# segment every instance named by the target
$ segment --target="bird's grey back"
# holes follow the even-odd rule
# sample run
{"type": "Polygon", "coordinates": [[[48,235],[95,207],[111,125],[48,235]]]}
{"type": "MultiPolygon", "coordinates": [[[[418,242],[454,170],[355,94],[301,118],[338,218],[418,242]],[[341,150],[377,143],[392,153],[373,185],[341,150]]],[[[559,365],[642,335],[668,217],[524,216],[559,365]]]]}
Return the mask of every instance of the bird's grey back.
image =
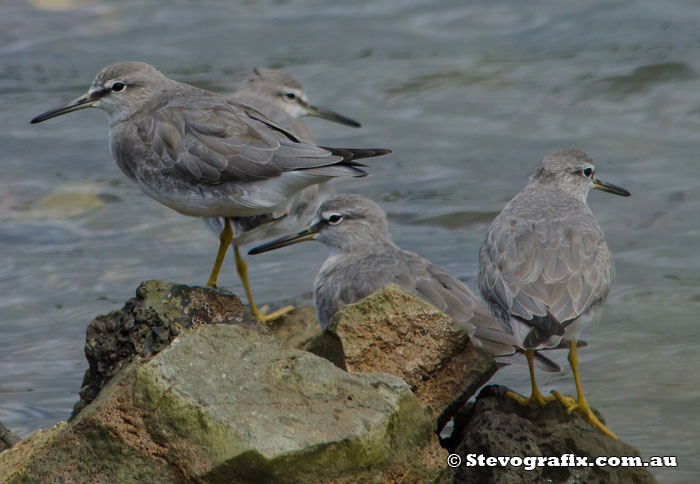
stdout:
{"type": "Polygon", "coordinates": [[[438,267],[414,253],[402,250],[389,242],[382,246],[373,246],[371,251],[363,251],[361,247],[357,252],[330,256],[322,267],[315,281],[314,293],[318,319],[324,328],[332,316],[345,305],[359,301],[391,282],[398,284],[406,291],[420,297],[445,312],[456,321],[463,322],[472,319],[477,301],[465,286],[438,267]]]}
{"type": "MultiPolygon", "coordinates": [[[[120,123],[112,129],[111,140],[112,150],[120,166],[127,175],[143,183],[161,183],[214,186],[230,183],[259,181],[282,175],[285,171],[304,170],[308,174],[323,176],[342,175],[347,168],[336,164],[345,157],[297,138],[294,134],[268,120],[261,114],[230,99],[185,85],[178,85],[163,94],[156,108],[131,119],[129,123],[120,123]]],[[[350,167],[346,174],[362,174],[356,168],[350,167]]]]}
{"type": "Polygon", "coordinates": [[[512,328],[511,320],[525,321],[537,328],[537,336],[530,342],[536,347],[541,344],[557,345],[560,338],[547,339],[561,329],[557,324],[566,326],[586,312],[595,310],[607,297],[614,278],[614,265],[600,226],[585,202],[569,196],[555,186],[539,184],[535,179],[514,197],[492,223],[480,251],[479,287],[483,297],[498,320],[512,328]]]}
{"type": "MultiPolygon", "coordinates": [[[[462,326],[482,349],[495,357],[513,355],[516,351],[513,335],[503,330],[489,312],[485,304],[478,300],[466,286],[442,269],[416,254],[401,249],[392,244],[388,244],[381,248],[374,246],[371,252],[358,252],[354,254],[332,255],[327,259],[316,278],[314,286],[314,304],[319,324],[325,328],[334,314],[346,305],[360,301],[389,283],[395,283],[407,292],[420,298],[437,308],[462,326]]],[[[550,370],[557,367],[547,361],[544,368],[550,370]]]]}

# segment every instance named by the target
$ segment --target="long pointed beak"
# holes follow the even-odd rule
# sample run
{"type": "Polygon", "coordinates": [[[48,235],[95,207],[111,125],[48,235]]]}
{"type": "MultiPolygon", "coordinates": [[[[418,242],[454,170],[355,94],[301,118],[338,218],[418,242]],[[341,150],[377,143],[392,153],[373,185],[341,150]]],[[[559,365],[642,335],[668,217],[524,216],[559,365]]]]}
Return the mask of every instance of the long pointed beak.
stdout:
{"type": "Polygon", "coordinates": [[[102,97],[96,94],[86,93],[70,103],[66,105],[49,110],[37,116],[31,120],[30,124],[36,124],[61,115],[94,106],[93,105],[102,97]]]}
{"type": "Polygon", "coordinates": [[[625,189],[616,185],[604,181],[596,178],[593,178],[594,188],[603,191],[617,195],[627,197],[631,195],[631,193],[625,189]]]}
{"type": "Polygon", "coordinates": [[[307,115],[317,117],[348,126],[356,128],[362,127],[360,123],[354,120],[322,107],[313,106],[309,104],[304,105],[307,111],[307,115]]]}
{"type": "Polygon", "coordinates": [[[285,236],[279,238],[264,244],[262,244],[252,249],[247,253],[250,255],[255,255],[291,245],[305,241],[312,240],[321,228],[321,223],[317,222],[308,227],[295,235],[285,236]]]}

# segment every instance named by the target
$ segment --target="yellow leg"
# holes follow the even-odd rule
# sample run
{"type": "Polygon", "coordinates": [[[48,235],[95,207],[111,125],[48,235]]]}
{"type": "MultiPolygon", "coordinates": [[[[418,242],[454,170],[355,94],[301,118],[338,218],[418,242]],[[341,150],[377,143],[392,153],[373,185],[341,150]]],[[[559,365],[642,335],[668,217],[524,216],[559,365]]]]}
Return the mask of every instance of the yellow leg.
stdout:
{"type": "Polygon", "coordinates": [[[572,339],[569,353],[568,360],[573,372],[577,393],[577,400],[575,401],[570,397],[565,396],[555,391],[552,392],[555,397],[560,400],[563,405],[567,407],[567,411],[569,414],[575,411],[583,415],[590,425],[597,428],[607,435],[616,439],[616,435],[609,430],[594,414],[588,404],[583,394],[578,369],[578,362],[576,341],[572,339]]]}
{"type": "Polygon", "coordinates": [[[512,398],[522,405],[526,405],[537,404],[541,406],[550,401],[555,400],[555,397],[542,395],[537,386],[534,365],[534,358],[535,350],[529,349],[524,351],[527,359],[531,382],[532,387],[531,396],[526,399],[512,392],[505,393],[508,397],[512,398]]]}
{"type": "Polygon", "coordinates": [[[244,287],[250,306],[252,313],[263,322],[269,322],[279,318],[295,308],[292,306],[286,306],[270,314],[265,314],[260,311],[255,304],[249,284],[247,274],[247,266],[240,254],[238,246],[234,245],[234,250],[237,270],[244,287]]]}
{"type": "Polygon", "coordinates": [[[220,235],[220,244],[216,259],[209,278],[206,285],[210,287],[216,287],[219,272],[227,250],[233,238],[233,232],[229,218],[227,216],[225,219],[224,227],[220,235]]]}

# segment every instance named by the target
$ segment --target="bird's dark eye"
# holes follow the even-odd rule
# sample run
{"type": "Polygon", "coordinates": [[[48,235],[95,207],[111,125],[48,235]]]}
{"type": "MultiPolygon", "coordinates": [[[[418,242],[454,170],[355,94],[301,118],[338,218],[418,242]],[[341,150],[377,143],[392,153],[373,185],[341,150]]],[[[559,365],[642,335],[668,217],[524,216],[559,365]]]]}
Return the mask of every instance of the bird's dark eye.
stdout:
{"type": "Polygon", "coordinates": [[[284,98],[287,100],[292,101],[296,100],[297,96],[292,92],[288,92],[284,94],[284,98]]]}
{"type": "Polygon", "coordinates": [[[586,167],[582,172],[582,173],[585,177],[590,178],[594,173],[594,172],[593,168],[589,167],[586,167]]]}
{"type": "Polygon", "coordinates": [[[340,223],[343,219],[343,216],[342,216],[338,214],[331,214],[333,215],[329,216],[328,221],[331,225],[336,225],[340,223]]]}
{"type": "Polygon", "coordinates": [[[114,92],[120,92],[124,90],[126,88],[126,84],[122,82],[114,82],[111,87],[111,90],[114,92]]]}

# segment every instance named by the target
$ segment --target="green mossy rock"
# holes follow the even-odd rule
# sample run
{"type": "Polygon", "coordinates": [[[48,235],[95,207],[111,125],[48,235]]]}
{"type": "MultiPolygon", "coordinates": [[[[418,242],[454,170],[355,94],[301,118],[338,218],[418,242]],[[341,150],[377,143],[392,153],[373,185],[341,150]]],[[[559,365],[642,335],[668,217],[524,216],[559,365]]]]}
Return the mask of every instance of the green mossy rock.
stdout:
{"type": "Polygon", "coordinates": [[[296,484],[315,483],[414,483],[451,482],[452,474],[444,469],[446,453],[437,442],[434,419],[401,379],[385,374],[346,373],[322,358],[300,350],[283,348],[275,339],[238,326],[215,324],[184,332],[167,347],[148,361],[137,361],[124,368],[70,424],[48,432],[39,445],[31,445],[31,438],[0,455],[0,476],[11,475],[10,483],[96,483],[145,484],[214,483],[296,484]]]}

